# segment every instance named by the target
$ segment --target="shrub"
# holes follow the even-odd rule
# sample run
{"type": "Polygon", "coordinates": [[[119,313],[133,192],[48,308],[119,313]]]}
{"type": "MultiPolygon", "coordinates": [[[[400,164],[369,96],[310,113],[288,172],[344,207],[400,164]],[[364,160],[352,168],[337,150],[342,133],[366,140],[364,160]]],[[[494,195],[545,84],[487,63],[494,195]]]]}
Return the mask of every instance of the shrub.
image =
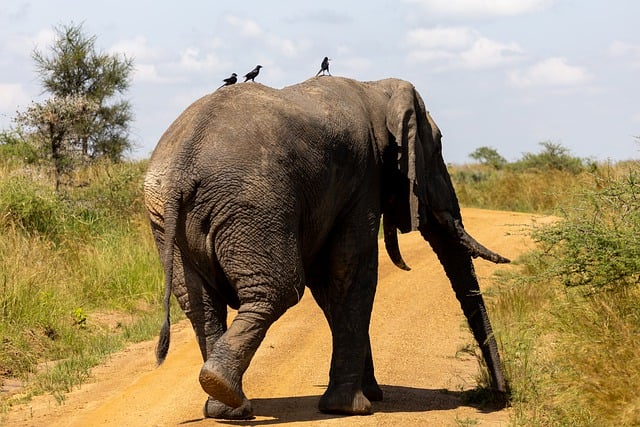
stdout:
{"type": "MultiPolygon", "coordinates": [[[[142,180],[145,162],[114,164],[104,163],[77,172],[81,187],[66,186],[57,193],[50,183],[44,184],[36,179],[41,171],[37,167],[27,174],[22,166],[0,168],[0,343],[0,383],[3,376],[19,377],[29,384],[26,395],[32,392],[52,392],[59,400],[70,387],[86,379],[89,367],[97,363],[107,354],[124,345],[125,340],[148,339],[156,333],[160,316],[162,292],[162,274],[156,250],[142,206],[142,180]],[[36,367],[43,362],[64,360],[46,372],[39,372],[36,367]]],[[[3,399],[0,403],[0,411],[12,402],[3,399]]]]}
{"type": "Polygon", "coordinates": [[[616,177],[615,169],[608,177],[597,177],[596,183],[577,192],[574,202],[561,209],[561,218],[556,222],[534,230],[533,236],[538,243],[537,249],[518,261],[522,267],[517,274],[500,276],[496,279],[501,283],[490,300],[497,335],[501,344],[507,375],[513,390],[514,424],[538,426],[557,425],[608,425],[631,426],[640,425],[640,399],[636,396],[640,385],[640,280],[640,203],[639,168],[637,162],[624,166],[628,170],[616,177]]]}
{"type": "Polygon", "coordinates": [[[562,209],[565,220],[538,232],[533,236],[541,245],[542,249],[552,254],[557,261],[554,265],[554,270],[561,282],[568,286],[581,286],[591,289],[636,285],[640,282],[640,202],[640,173],[636,170],[619,179],[598,179],[597,185],[599,189],[581,191],[575,205],[562,209]]]}
{"type": "Polygon", "coordinates": [[[544,148],[541,152],[536,154],[532,153],[525,153],[519,161],[513,163],[510,167],[515,170],[537,170],[542,171],[555,170],[567,172],[575,174],[585,171],[585,160],[571,155],[568,149],[559,144],[548,141],[539,143],[544,148]]]}
{"type": "Polygon", "coordinates": [[[0,214],[5,224],[9,223],[22,229],[29,234],[38,234],[55,239],[63,228],[67,213],[64,203],[57,194],[48,187],[40,185],[24,177],[16,176],[0,182],[0,214]]]}
{"type": "Polygon", "coordinates": [[[0,159],[5,165],[12,166],[23,164],[35,164],[39,158],[37,150],[34,146],[23,140],[16,132],[9,131],[0,132],[0,159]]]}

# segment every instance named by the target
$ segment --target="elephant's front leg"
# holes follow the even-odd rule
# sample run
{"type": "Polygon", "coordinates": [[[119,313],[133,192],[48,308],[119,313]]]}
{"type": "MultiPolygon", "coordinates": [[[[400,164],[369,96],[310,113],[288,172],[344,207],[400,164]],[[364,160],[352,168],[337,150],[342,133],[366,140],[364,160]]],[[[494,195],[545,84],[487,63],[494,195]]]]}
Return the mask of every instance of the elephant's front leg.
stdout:
{"type": "MultiPolygon", "coordinates": [[[[378,383],[375,377],[370,340],[370,336],[367,336],[367,349],[365,359],[362,381],[362,391],[367,399],[371,401],[383,401],[383,392],[378,383]]],[[[331,317],[329,313],[328,295],[327,278],[318,272],[310,282],[309,286],[316,301],[325,315],[331,329],[333,331],[334,327],[331,322],[331,317]]],[[[331,371],[329,376],[332,377],[331,371]]]]}
{"type": "Polygon", "coordinates": [[[360,240],[357,245],[343,242],[334,246],[331,256],[331,275],[326,285],[326,292],[318,291],[325,296],[316,298],[321,305],[331,327],[333,344],[329,386],[319,402],[321,412],[357,415],[371,414],[372,410],[370,400],[381,400],[382,394],[373,374],[373,365],[368,332],[377,276],[377,243],[374,236],[372,243],[368,244],[360,240]],[[360,247],[356,252],[354,246],[360,247]]]}

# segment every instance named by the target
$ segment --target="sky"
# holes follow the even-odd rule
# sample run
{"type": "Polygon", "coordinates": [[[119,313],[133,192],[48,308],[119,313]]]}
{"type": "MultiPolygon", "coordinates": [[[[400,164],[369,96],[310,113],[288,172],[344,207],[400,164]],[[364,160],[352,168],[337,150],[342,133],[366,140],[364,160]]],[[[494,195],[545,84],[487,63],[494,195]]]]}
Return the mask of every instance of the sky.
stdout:
{"type": "Polygon", "coordinates": [[[213,1],[117,0],[1,0],[0,5],[0,129],[11,129],[16,111],[22,111],[32,103],[46,99],[31,55],[35,48],[46,53],[54,41],[56,27],[82,24],[85,34],[95,36],[98,50],[134,59],[131,85],[125,96],[132,103],[134,118],[131,128],[134,159],[148,158],[165,129],[190,103],[219,87],[232,72],[242,76],[259,64],[263,67],[256,81],[278,89],[314,77],[324,56],[331,58],[330,73],[363,81],[395,77],[413,82],[443,134],[443,155],[446,163],[471,163],[470,153],[483,145],[493,148],[510,162],[542,150],[541,142],[560,144],[576,156],[600,161],[640,159],[640,55],[640,2],[633,0],[395,0],[340,1],[274,0],[213,1]]]}

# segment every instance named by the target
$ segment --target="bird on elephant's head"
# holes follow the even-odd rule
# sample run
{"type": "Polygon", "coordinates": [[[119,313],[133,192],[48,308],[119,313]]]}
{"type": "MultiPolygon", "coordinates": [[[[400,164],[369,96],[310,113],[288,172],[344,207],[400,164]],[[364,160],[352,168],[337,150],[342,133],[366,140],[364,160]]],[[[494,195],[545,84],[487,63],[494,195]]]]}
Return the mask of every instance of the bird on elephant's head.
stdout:
{"type": "Polygon", "coordinates": [[[193,325],[204,362],[200,372],[200,385],[209,394],[204,416],[220,418],[249,418],[253,410],[242,389],[242,377],[269,327],[309,289],[326,317],[334,339],[328,387],[318,404],[322,412],[344,414],[370,414],[373,402],[383,398],[375,376],[368,329],[377,281],[378,231],[382,220],[385,248],[397,267],[408,269],[400,253],[397,234],[418,231],[433,248],[445,270],[488,367],[493,391],[503,397],[508,391],[496,343],[471,258],[481,257],[497,263],[509,261],[478,243],[464,229],[456,195],[442,156],[441,133],[413,84],[395,79],[367,82],[335,77],[328,79],[314,79],[278,90],[261,85],[239,85],[204,96],[187,108],[165,132],[152,155],[145,180],[145,203],[164,269],[166,315],[157,349],[159,363],[166,357],[169,344],[169,299],[173,293],[193,325]],[[227,307],[239,310],[233,321],[227,325],[227,307]]]}

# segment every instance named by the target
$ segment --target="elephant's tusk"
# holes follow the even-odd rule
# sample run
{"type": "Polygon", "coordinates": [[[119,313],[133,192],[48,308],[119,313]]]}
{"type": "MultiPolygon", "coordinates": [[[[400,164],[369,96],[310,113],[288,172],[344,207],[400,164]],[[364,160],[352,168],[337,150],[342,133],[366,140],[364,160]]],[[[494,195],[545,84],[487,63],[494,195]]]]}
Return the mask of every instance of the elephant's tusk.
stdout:
{"type": "Polygon", "coordinates": [[[404,261],[400,252],[399,247],[397,233],[397,229],[395,225],[383,215],[383,227],[385,247],[390,258],[394,264],[398,267],[403,270],[410,271],[411,269],[404,261]]]}

